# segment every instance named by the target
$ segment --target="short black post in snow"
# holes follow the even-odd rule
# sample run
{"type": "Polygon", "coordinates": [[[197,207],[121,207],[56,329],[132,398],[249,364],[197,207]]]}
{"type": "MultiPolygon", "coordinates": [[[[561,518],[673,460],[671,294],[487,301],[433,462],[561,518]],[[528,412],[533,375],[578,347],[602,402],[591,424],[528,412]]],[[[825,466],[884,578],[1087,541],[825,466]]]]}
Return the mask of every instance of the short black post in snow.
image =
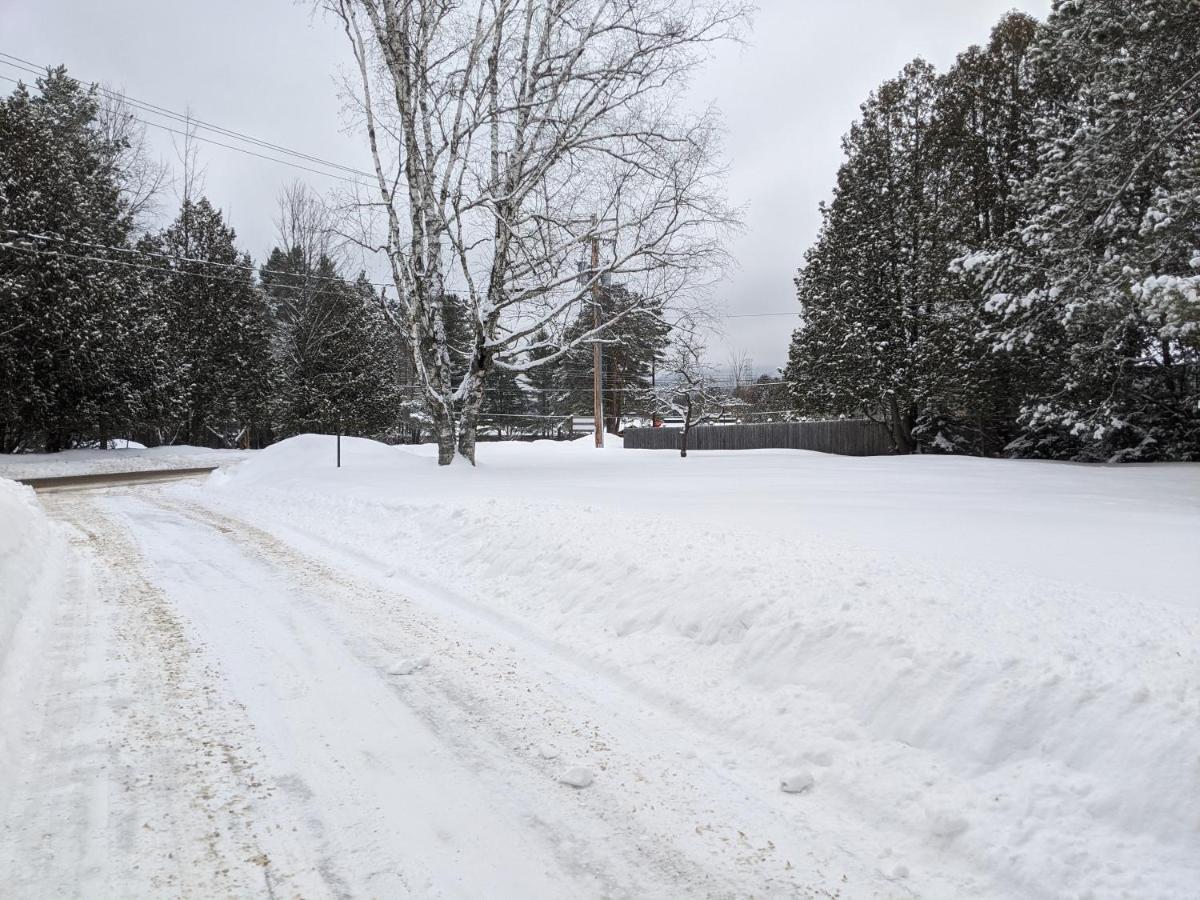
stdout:
{"type": "Polygon", "coordinates": [[[341,428],[340,417],[337,422],[336,431],[336,444],[337,466],[339,469],[341,466],[341,428]]]}

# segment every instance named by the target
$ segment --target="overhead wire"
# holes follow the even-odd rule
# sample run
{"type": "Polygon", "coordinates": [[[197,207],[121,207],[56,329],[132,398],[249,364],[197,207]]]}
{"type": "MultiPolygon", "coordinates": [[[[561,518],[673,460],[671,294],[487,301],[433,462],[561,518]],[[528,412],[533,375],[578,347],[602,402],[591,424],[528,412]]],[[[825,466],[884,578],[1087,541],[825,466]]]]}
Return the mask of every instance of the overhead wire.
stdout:
{"type": "MultiPolygon", "coordinates": [[[[264,149],[288,155],[357,177],[351,180],[365,179],[369,182],[374,182],[376,176],[363,170],[254,136],[195,117],[188,112],[179,112],[163,106],[139,99],[96,82],[88,82],[66,73],[65,78],[83,87],[94,86],[97,91],[110,98],[122,102],[144,114],[160,116],[191,128],[202,129],[264,149]]],[[[49,70],[15,55],[0,51],[0,63],[28,74],[42,76],[49,70]]],[[[198,135],[191,135],[200,139],[287,165],[296,165],[288,161],[262,155],[239,147],[235,147],[198,135]]],[[[160,124],[133,117],[141,122],[158,127],[168,127],[160,124]]],[[[10,81],[17,81],[6,76],[0,76],[10,81]]],[[[334,175],[327,172],[316,173],[334,175]]]]}
{"type": "MultiPolygon", "coordinates": [[[[92,82],[96,90],[111,98],[124,102],[141,112],[170,118],[187,127],[201,128],[272,151],[289,155],[359,177],[354,177],[321,170],[238,146],[135,116],[129,116],[137,122],[188,138],[193,138],[265,161],[277,163],[311,173],[363,186],[360,177],[374,180],[374,176],[367,172],[209,122],[129,95],[92,82]]],[[[48,70],[31,61],[0,50],[0,63],[32,75],[42,76],[48,70]]],[[[762,311],[764,312],[714,314],[714,318],[733,319],[791,316],[799,315],[794,311],[762,311]]],[[[253,270],[254,268],[194,259],[188,259],[192,263],[253,270]]],[[[104,247],[115,252],[151,254],[131,248],[104,247]]],[[[74,76],[65,75],[69,80],[86,87],[89,83],[74,76]]],[[[23,82],[1,74],[0,78],[18,85],[23,82]]],[[[368,282],[375,287],[385,288],[393,286],[386,283],[368,282]]],[[[72,240],[55,236],[39,236],[45,239],[72,240]]],[[[302,276],[311,279],[320,279],[326,276],[302,276]]],[[[294,273],[270,273],[294,277],[294,273]]]]}

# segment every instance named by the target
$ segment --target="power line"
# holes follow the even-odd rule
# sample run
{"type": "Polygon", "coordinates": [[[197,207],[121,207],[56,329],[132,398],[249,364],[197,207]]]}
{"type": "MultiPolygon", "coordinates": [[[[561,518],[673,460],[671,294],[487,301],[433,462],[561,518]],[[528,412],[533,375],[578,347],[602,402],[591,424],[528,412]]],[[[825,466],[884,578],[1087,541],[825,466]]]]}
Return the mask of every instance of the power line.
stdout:
{"type": "MultiPolygon", "coordinates": [[[[245,281],[219,276],[128,262],[22,245],[9,242],[2,242],[0,249],[7,249],[38,255],[47,255],[67,258],[81,261],[98,262],[185,277],[200,277],[212,280],[245,285],[245,281]]],[[[610,387],[601,387],[601,392],[606,394],[643,393],[648,389],[644,387],[627,385],[611,386],[620,382],[609,381],[610,387]]],[[[517,390],[525,394],[531,393],[552,394],[572,393],[581,388],[548,388],[526,387],[518,385],[517,390]]],[[[513,417],[528,418],[565,418],[568,416],[543,416],[525,415],[517,416],[513,417]]],[[[783,382],[776,382],[766,384],[750,385],[745,387],[762,387],[779,385],[783,382]]],[[[421,385],[410,384],[398,386],[402,388],[421,389],[421,385]]],[[[300,290],[299,286],[292,287],[280,285],[283,289],[300,290]]],[[[588,374],[589,384],[592,377],[588,374]]],[[[713,384],[721,383],[713,380],[713,384]]]]}
{"type": "MultiPolygon", "coordinates": [[[[198,119],[102,86],[98,83],[92,82],[96,90],[108,96],[122,101],[144,113],[165,116],[185,125],[202,128],[268,149],[373,180],[374,176],[364,171],[198,119]]],[[[321,170],[193,133],[130,114],[130,119],[187,138],[192,138],[262,160],[276,163],[314,174],[364,186],[359,178],[321,170]]],[[[36,76],[44,75],[46,71],[33,62],[0,50],[0,63],[36,76]]],[[[799,312],[766,311],[747,313],[717,314],[716,318],[727,319],[796,316],[799,312]]],[[[90,84],[74,76],[64,75],[68,80],[85,87],[90,84]]],[[[0,74],[0,79],[19,85],[22,81],[0,74]]],[[[124,248],[106,247],[117,252],[143,252],[124,248]]],[[[369,282],[375,287],[393,287],[389,283],[369,282]]],[[[186,260],[192,262],[213,265],[225,265],[201,260],[186,260]]],[[[227,268],[245,268],[227,264],[227,268]]],[[[271,273],[292,276],[294,273],[271,273]]],[[[305,276],[312,279],[322,276],[305,276]]]]}
{"type": "MultiPolygon", "coordinates": [[[[130,118],[135,121],[184,137],[201,141],[238,152],[267,161],[273,162],[303,171],[365,187],[363,182],[358,179],[316,169],[286,160],[264,154],[258,153],[252,150],[219,141],[200,135],[178,129],[159,123],[140,118],[131,114],[130,118]]],[[[18,80],[8,76],[0,75],[0,79],[18,84],[23,83],[18,80]]]]}
{"type": "MultiPolygon", "coordinates": [[[[373,182],[376,177],[371,173],[280,144],[252,136],[242,132],[193,117],[190,113],[182,113],[132,96],[112,89],[95,82],[90,83],[66,73],[65,78],[83,87],[94,86],[97,91],[108,97],[121,101],[143,113],[162,116],[195,128],[200,128],[272,151],[281,153],[357,176],[373,182]]],[[[41,76],[47,73],[48,67],[39,67],[36,63],[11,54],[0,51],[0,63],[32,75],[41,76]]],[[[193,137],[243,152],[253,153],[242,148],[235,147],[198,135],[193,137]]],[[[285,160],[279,160],[272,157],[261,157],[287,165],[296,165],[285,160]]],[[[136,119],[144,123],[162,128],[167,128],[159,123],[136,119]]],[[[333,173],[317,172],[337,177],[333,173]]],[[[358,183],[357,179],[344,179],[358,183]]],[[[5,77],[9,81],[17,80],[5,77]]]]}
{"type": "Polygon", "coordinates": [[[798,316],[800,312],[796,311],[785,312],[783,311],[774,311],[770,312],[745,313],[737,314],[721,314],[717,317],[727,319],[748,318],[765,317],[788,316],[798,316]]]}
{"type": "MultiPolygon", "coordinates": [[[[336,276],[323,276],[315,274],[303,274],[233,263],[226,263],[174,254],[169,254],[135,248],[110,245],[70,238],[61,235],[19,231],[14,229],[0,229],[0,233],[35,241],[56,241],[89,248],[157,259],[171,260],[198,265],[292,278],[302,278],[308,281],[324,281],[340,284],[358,284],[357,280],[352,281],[336,276]]],[[[392,288],[392,283],[367,281],[361,282],[377,288],[392,288]]],[[[783,315],[793,315],[790,313],[754,313],[727,317],[783,315]]],[[[285,285],[270,285],[274,288],[297,290],[302,288],[285,285]]],[[[20,249],[19,245],[7,243],[0,246],[20,249]]],[[[239,279],[224,279],[232,283],[240,283],[239,279]]],[[[159,269],[159,271],[171,271],[181,275],[174,270],[159,269]]]]}
{"type": "MultiPolygon", "coordinates": [[[[206,265],[222,268],[311,280],[328,281],[340,284],[354,284],[361,283],[356,280],[352,282],[338,276],[323,276],[315,274],[305,274],[262,268],[257,268],[252,265],[225,263],[173,254],[168,254],[134,248],[116,246],[78,240],[57,235],[23,232],[11,229],[0,229],[0,233],[5,233],[31,240],[56,241],[122,253],[166,259],[193,264],[206,265]]],[[[375,287],[392,287],[391,283],[379,283],[367,281],[361,282],[375,287]]]]}

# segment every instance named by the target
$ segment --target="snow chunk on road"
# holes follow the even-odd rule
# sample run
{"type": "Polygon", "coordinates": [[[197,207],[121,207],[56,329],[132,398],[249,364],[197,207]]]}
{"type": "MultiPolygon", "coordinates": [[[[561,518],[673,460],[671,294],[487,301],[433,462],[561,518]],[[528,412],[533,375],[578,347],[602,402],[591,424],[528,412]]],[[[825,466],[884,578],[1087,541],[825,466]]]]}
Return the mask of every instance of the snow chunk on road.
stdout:
{"type": "Polygon", "coordinates": [[[968,820],[947,810],[926,810],[926,814],[929,824],[930,833],[936,837],[950,840],[964,833],[969,827],[968,820]]]}
{"type": "Polygon", "coordinates": [[[594,776],[592,772],[589,768],[582,766],[576,766],[568,769],[559,775],[558,782],[580,789],[590,786],[594,781],[594,776]]]}
{"type": "Polygon", "coordinates": [[[427,656],[420,656],[412,658],[403,658],[396,661],[388,668],[388,674],[392,675],[403,676],[412,674],[417,671],[426,668],[429,664],[431,659],[427,656]]]}
{"type": "Polygon", "coordinates": [[[810,790],[814,785],[814,779],[811,773],[806,770],[799,770],[786,774],[781,778],[780,787],[783,792],[788,793],[801,793],[810,790]]]}

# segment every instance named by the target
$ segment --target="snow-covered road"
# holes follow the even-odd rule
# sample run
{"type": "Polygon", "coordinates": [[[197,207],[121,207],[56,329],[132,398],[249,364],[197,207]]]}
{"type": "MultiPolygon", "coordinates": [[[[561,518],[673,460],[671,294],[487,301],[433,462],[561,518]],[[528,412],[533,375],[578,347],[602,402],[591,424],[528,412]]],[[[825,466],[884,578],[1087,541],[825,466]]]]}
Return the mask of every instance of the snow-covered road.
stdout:
{"type": "Polygon", "coordinates": [[[22,725],[25,748],[7,782],[16,786],[0,841],[0,869],[13,896],[460,896],[557,897],[810,896],[909,897],[902,880],[886,877],[842,842],[851,831],[808,820],[803,796],[773,792],[739,778],[731,745],[681,725],[670,701],[504,622],[410,600],[312,560],[243,522],[166,497],[153,487],[45,498],[47,510],[70,525],[83,562],[65,576],[67,601],[46,610],[45,627],[19,650],[50,664],[25,666],[19,704],[6,709],[22,725]],[[591,769],[596,782],[582,791],[558,781],[577,762],[591,769]]]}

